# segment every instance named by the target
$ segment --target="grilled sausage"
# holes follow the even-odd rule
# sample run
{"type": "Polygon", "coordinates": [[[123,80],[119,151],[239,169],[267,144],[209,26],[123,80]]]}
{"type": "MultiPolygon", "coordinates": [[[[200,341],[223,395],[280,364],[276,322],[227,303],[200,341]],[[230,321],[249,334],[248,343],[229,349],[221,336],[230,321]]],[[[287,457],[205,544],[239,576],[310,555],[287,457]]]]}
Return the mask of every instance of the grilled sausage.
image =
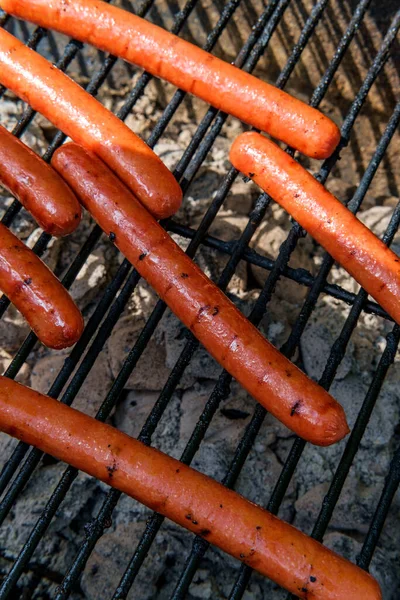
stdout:
{"type": "Polygon", "coordinates": [[[230,156],[231,161],[234,166],[252,179],[275,200],[338,261],[361,286],[400,324],[400,258],[381,241],[309,173],[298,163],[271,141],[256,133],[249,132],[239,136],[232,145],[230,156]]]}
{"type": "Polygon", "coordinates": [[[149,447],[119,431],[59,402],[4,377],[0,377],[0,430],[5,432],[99,479],[131,496],[143,504],[202,537],[276,582],[300,598],[320,600],[381,600],[381,594],[377,582],[367,573],[298,530],[210,478],[155,449],[149,447]]]}
{"type": "Polygon", "coordinates": [[[59,236],[64,236],[75,230],[81,220],[81,207],[73,192],[51,166],[46,163],[30,149],[13,135],[0,125],[0,183],[17,198],[32,215],[43,230],[52,235],[59,236]]]}
{"type": "Polygon", "coordinates": [[[6,227],[0,223],[0,288],[23,315],[41,342],[50,348],[61,349],[72,345],[78,340],[83,330],[83,320],[81,314],[66,290],[45,264],[6,227]]]}
{"type": "Polygon", "coordinates": [[[145,69],[152,74],[168,81],[183,90],[197,96],[213,106],[235,116],[257,128],[266,132],[314,158],[328,158],[340,140],[340,133],[336,125],[320,112],[288,94],[225,62],[157,26],[128,12],[97,0],[54,0],[50,3],[46,0],[0,0],[0,6],[9,13],[47,28],[51,28],[116,55],[145,69]]]}
{"type": "Polygon", "coordinates": [[[55,168],[73,188],[78,197],[100,226],[178,317],[192,332],[220,364],[230,372],[254,398],[291,429],[309,441],[321,445],[328,445],[342,438],[348,431],[343,409],[330,395],[311,380],[274,348],[231,302],[222,291],[217,288],[136,200],[127,189],[99,159],[75,144],[67,144],[58,149],[53,156],[52,163],[55,168]]]}
{"type": "Polygon", "coordinates": [[[110,166],[135,194],[140,201],[158,218],[168,217],[177,211],[182,201],[182,193],[179,185],[173,175],[151,149],[121,121],[94,98],[39,54],[28,48],[4,29],[0,28],[0,82],[42,114],[58,128],[78,143],[95,152],[110,166]]]}

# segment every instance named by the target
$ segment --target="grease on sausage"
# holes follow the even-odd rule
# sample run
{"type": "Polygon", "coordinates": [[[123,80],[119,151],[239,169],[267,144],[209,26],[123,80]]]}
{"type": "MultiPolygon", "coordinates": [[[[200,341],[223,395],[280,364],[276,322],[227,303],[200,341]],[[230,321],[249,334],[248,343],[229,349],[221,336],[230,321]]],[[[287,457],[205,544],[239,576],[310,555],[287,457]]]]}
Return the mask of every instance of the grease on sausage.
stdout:
{"type": "Polygon", "coordinates": [[[34,332],[43,344],[51,348],[60,349],[73,345],[79,338],[83,330],[83,318],[67,291],[46,265],[6,227],[0,223],[0,289],[23,315],[34,332]]]}

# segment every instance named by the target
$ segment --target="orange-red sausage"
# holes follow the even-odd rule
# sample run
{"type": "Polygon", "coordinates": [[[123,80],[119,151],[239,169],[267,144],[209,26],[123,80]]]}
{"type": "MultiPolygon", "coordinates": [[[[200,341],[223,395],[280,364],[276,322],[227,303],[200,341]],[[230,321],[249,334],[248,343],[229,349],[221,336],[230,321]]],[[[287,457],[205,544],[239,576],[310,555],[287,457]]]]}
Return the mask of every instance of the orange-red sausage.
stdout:
{"type": "Polygon", "coordinates": [[[72,345],[78,340],[83,330],[83,320],[80,312],[66,290],[45,264],[6,227],[0,223],[0,288],[23,315],[41,342],[50,348],[61,349],[72,345]]]}
{"type": "Polygon", "coordinates": [[[5,432],[101,480],[133,497],[143,504],[202,537],[276,582],[300,598],[320,600],[381,600],[381,594],[377,582],[367,573],[298,530],[210,478],[155,449],[146,446],[116,429],[63,404],[4,377],[0,377],[0,430],[5,432]]]}
{"type": "Polygon", "coordinates": [[[178,317],[192,332],[220,364],[230,372],[258,401],[296,433],[315,444],[328,445],[342,438],[348,431],[343,409],[331,396],[279,353],[205,275],[137,201],[127,189],[99,159],[75,144],[67,144],[58,149],[52,158],[52,164],[71,186],[83,204],[102,228],[178,317]]]}
{"type": "Polygon", "coordinates": [[[78,143],[95,152],[109,165],[135,194],[140,201],[158,218],[168,217],[176,212],[181,204],[182,194],[180,187],[173,175],[151,149],[121,121],[94,98],[39,54],[28,48],[4,29],[0,28],[0,82],[42,114],[58,128],[78,143]]]}
{"type": "Polygon", "coordinates": [[[400,324],[400,258],[394,253],[365,226],[318,181],[298,163],[271,141],[256,133],[249,132],[239,136],[232,145],[230,158],[233,165],[256,182],[259,186],[273,198],[340,263],[361,286],[400,324]]]}
{"type": "Polygon", "coordinates": [[[235,116],[257,128],[266,132],[314,158],[328,158],[340,140],[340,133],[336,125],[320,112],[288,94],[225,62],[157,26],[128,12],[97,0],[0,0],[0,6],[7,12],[45,27],[56,30],[109,52],[142,67],[154,75],[168,81],[185,91],[199,97],[215,107],[235,116]]]}
{"type": "Polygon", "coordinates": [[[75,230],[81,219],[81,207],[73,192],[51,166],[46,163],[30,149],[13,135],[0,125],[0,183],[17,198],[32,215],[45,232],[57,236],[64,236],[75,230]]]}

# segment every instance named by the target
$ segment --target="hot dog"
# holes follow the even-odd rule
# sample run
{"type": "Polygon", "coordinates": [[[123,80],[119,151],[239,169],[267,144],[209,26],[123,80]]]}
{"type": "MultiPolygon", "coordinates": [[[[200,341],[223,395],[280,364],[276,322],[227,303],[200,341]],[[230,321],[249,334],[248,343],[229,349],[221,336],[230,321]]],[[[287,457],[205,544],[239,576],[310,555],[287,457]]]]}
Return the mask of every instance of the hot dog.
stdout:
{"type": "Polygon", "coordinates": [[[75,144],[66,144],[55,152],[52,161],[54,167],[72,187],[80,200],[104,231],[177,316],[192,332],[221,365],[229,371],[247,390],[257,400],[296,433],[315,444],[328,445],[342,438],[348,431],[343,409],[329,394],[308,378],[296,367],[276,350],[227,298],[204,274],[138,202],[130,192],[98,158],[75,144]]]}
{"type": "Polygon", "coordinates": [[[39,339],[48,347],[58,349],[70,346],[78,340],[83,330],[83,320],[81,314],[68,293],[59,281],[43,262],[6,227],[0,223],[0,288],[23,315],[39,339]]]}
{"type": "Polygon", "coordinates": [[[314,158],[325,158],[331,155],[340,140],[340,133],[336,125],[320,112],[288,94],[225,62],[157,26],[128,12],[97,0],[54,0],[50,3],[46,0],[0,0],[0,5],[6,12],[48,28],[56,30],[118,56],[143,68],[155,76],[162,78],[183,90],[197,96],[213,106],[237,117],[243,121],[266,132],[314,158]]]}
{"type": "Polygon", "coordinates": [[[0,28],[0,82],[42,114],[59,129],[83,146],[97,153],[128,186],[156,218],[165,218],[176,212],[181,204],[182,194],[180,187],[173,175],[150,148],[122,122],[99,102],[39,54],[28,48],[8,32],[0,28]]]}
{"type": "Polygon", "coordinates": [[[393,252],[364,225],[338,200],[298,163],[271,141],[252,131],[239,136],[232,145],[230,159],[234,166],[252,179],[266,192],[291,214],[296,221],[317,240],[392,317],[400,325],[400,258],[393,252]]]}
{"type": "Polygon", "coordinates": [[[210,478],[155,449],[149,447],[119,431],[55,400],[4,377],[0,377],[0,430],[5,432],[103,481],[129,495],[187,529],[205,538],[211,543],[262,573],[300,598],[322,600],[378,600],[382,597],[377,582],[367,573],[293,527],[210,478]]]}
{"type": "Polygon", "coordinates": [[[47,233],[57,236],[63,236],[73,232],[81,220],[81,207],[73,192],[51,166],[46,163],[30,149],[13,135],[0,125],[0,183],[18,199],[47,233]]]}

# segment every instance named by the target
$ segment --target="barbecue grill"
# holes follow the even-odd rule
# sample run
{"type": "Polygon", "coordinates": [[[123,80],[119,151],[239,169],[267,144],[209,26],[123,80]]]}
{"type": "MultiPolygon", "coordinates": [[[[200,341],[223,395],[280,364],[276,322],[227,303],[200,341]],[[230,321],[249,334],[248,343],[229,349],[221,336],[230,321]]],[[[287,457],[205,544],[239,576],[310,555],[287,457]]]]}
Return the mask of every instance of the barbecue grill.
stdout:
{"type": "MultiPolygon", "coordinates": [[[[366,68],[352,83],[351,95],[341,117],[341,143],[331,158],[318,165],[308,162],[307,166],[318,169],[317,178],[325,184],[352,138],[352,133],[377,84],[382,91],[384,122],[372,152],[354,174],[355,193],[343,199],[354,214],[360,209],[381,163],[389,170],[388,149],[400,120],[400,103],[395,101],[396,87],[388,83],[386,68],[393,69],[400,18],[394,2],[382,7],[376,0],[343,3],[339,0],[320,0],[314,3],[297,0],[269,0],[266,5],[235,0],[211,5],[214,17],[207,16],[210,7],[198,0],[160,5],[156,0],[145,0],[140,6],[125,0],[119,4],[201,44],[206,50],[224,54],[220,40],[229,33],[235,38],[235,65],[251,72],[267,60],[273,44],[292,21],[297,19],[297,38],[286,46],[287,60],[283,65],[269,58],[270,72],[277,73],[276,86],[289,87],[293,73],[305,74],[309,68],[318,81],[308,100],[316,108],[328,97],[334,103],[339,77],[355,43],[363,52],[366,68]],[[319,28],[326,27],[337,49],[328,58],[318,43],[319,28]],[[312,62],[302,62],[305,50],[312,62]]],[[[394,361],[400,337],[400,329],[363,290],[354,292],[329,280],[335,262],[323,252],[316,273],[288,264],[305,233],[294,221],[276,256],[271,259],[253,248],[250,243],[263,220],[269,218],[272,200],[262,193],[254,201],[244,229],[236,239],[228,240],[208,232],[240,174],[228,166],[197,227],[170,218],[163,224],[168,231],[187,241],[186,252],[193,258],[201,247],[209,248],[210,255],[227,257],[217,284],[225,291],[240,265],[257,266],[265,271],[265,284],[249,308],[249,319],[258,327],[268,310],[278,281],[287,280],[307,290],[289,335],[280,350],[289,358],[297,357],[300,340],[321,297],[331,297],[350,307],[343,325],[338,322],[337,333],[319,383],[327,390],[331,387],[362,315],[368,314],[380,317],[375,339],[381,338],[381,353],[368,380],[369,386],[348,438],[341,444],[335,467],[312,530],[305,532],[322,542],[358,451],[389,370],[394,361]]],[[[73,467],[66,467],[56,486],[43,484],[42,493],[47,501],[27,533],[18,555],[10,557],[6,546],[0,549],[0,598],[85,598],[80,582],[98,543],[111,524],[122,493],[104,486],[101,499],[81,507],[86,525],[69,527],[71,535],[76,534],[78,551],[70,554],[62,574],[39,566],[44,540],[52,535],[51,524],[60,507],[71,504],[78,473],[73,467]],[[47,580],[54,586],[44,593],[42,583],[47,580]]],[[[125,259],[102,292],[96,296],[82,337],[66,357],[47,393],[68,405],[72,404],[141,280],[138,274],[125,259]]],[[[106,82],[110,89],[119,89],[116,68],[127,69],[132,82],[116,114],[124,121],[147,90],[153,77],[102,53],[96,53],[71,39],[64,46],[57,35],[15,20],[0,11],[0,24],[49,58],[68,74],[71,64],[86,83],[86,90],[96,96],[106,82]]],[[[163,581],[158,582],[157,598],[260,598],[250,588],[255,576],[250,568],[221,555],[217,560],[228,561],[232,579],[222,593],[193,584],[212,549],[206,540],[187,534],[188,543],[178,556],[166,558],[174,577],[166,596],[163,581]]],[[[117,587],[108,584],[99,598],[142,598],[136,584],[147,563],[151,565],[152,550],[160,535],[172,535],[159,514],[146,513],[147,520],[136,538],[129,539],[129,558],[120,568],[117,587]]],[[[46,459],[40,451],[18,442],[10,456],[2,457],[3,467],[0,476],[0,523],[6,528],[31,478],[39,477],[38,468],[46,459]]],[[[174,172],[186,196],[230,116],[202,105],[195,132],[175,166],[174,172]]],[[[391,460],[368,528],[362,537],[357,563],[368,570],[400,481],[400,444],[391,446],[391,460]]],[[[126,357],[95,418],[106,421],[122,397],[127,382],[154,336],[166,310],[164,302],[158,300],[126,357]]],[[[187,331],[182,348],[143,425],[138,439],[149,445],[200,345],[187,331]]],[[[206,434],[219,411],[230,398],[232,378],[222,369],[180,458],[186,464],[192,464],[201,445],[207,446],[206,434]]],[[[234,489],[246,467],[266,417],[266,410],[249,400],[250,420],[242,427],[240,439],[222,483],[234,489]]],[[[261,493],[263,506],[278,515],[307,444],[299,438],[289,437],[279,476],[269,496],[261,493]]],[[[160,142],[186,100],[184,91],[176,90],[164,104],[162,115],[153,126],[147,142],[152,148],[160,142]]],[[[100,227],[94,226],[61,278],[64,286],[69,289],[101,237],[100,227]]],[[[37,346],[37,339],[31,331],[6,369],[5,375],[14,379],[37,346]]],[[[12,133],[19,137],[30,130],[36,114],[26,105],[12,133]]],[[[400,224],[400,204],[395,205],[383,240],[390,245],[400,224]]],[[[1,221],[11,227],[22,206],[15,200],[7,209],[1,221]]],[[[48,161],[66,137],[57,131],[43,156],[48,161]]],[[[42,256],[51,240],[44,232],[36,241],[33,251],[42,256]]],[[[286,598],[286,593],[276,587],[258,589],[267,597],[286,598]]],[[[0,301],[0,317],[5,315],[9,302],[4,296],[0,301]]],[[[382,584],[385,600],[395,598],[382,584]]],[[[114,577],[102,574],[102,581],[115,581],[114,577]]],[[[0,103],[4,101],[6,90],[0,89],[0,103]]],[[[260,481],[270,478],[267,469],[260,481]]]]}

